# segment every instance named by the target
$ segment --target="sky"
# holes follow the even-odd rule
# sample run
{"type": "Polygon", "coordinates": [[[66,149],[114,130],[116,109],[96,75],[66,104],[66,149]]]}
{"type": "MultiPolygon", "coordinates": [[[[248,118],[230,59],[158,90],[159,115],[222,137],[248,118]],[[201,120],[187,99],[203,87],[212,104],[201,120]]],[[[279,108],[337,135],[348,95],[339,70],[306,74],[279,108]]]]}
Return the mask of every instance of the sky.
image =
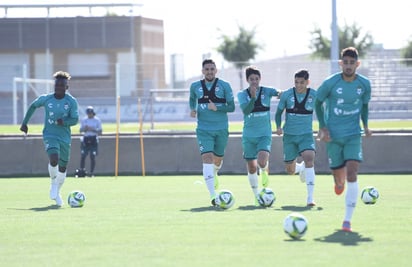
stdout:
{"type": "MultiPolygon", "coordinates": [[[[174,54],[182,54],[184,61],[184,77],[189,78],[201,74],[201,63],[203,55],[209,54],[217,62],[218,68],[230,66],[215,50],[220,45],[222,35],[234,37],[239,33],[238,27],[241,26],[247,29],[256,31],[255,40],[264,48],[259,51],[255,61],[266,60],[279,57],[310,53],[311,31],[316,27],[321,28],[324,35],[330,38],[330,28],[332,17],[332,0],[194,0],[136,0],[132,1],[114,0],[62,0],[58,2],[54,0],[2,0],[0,4],[45,4],[94,3],[133,3],[142,5],[134,7],[133,13],[144,17],[164,20],[166,67],[170,66],[170,56],[174,54]]],[[[373,36],[375,43],[380,44],[387,49],[398,49],[406,46],[407,42],[412,39],[412,19],[409,1],[401,0],[336,0],[338,25],[342,27],[346,24],[351,25],[355,23],[362,28],[362,34],[369,33],[373,36]]]]}

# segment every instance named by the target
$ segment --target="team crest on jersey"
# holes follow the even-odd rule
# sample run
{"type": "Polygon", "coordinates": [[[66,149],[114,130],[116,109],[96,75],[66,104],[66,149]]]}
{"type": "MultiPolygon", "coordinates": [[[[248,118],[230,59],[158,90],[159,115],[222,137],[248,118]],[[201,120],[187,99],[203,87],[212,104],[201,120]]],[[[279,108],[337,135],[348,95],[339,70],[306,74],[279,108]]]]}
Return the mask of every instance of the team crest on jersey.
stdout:
{"type": "Polygon", "coordinates": [[[69,109],[69,104],[67,103],[64,104],[64,109],[67,110],[69,109]]]}
{"type": "Polygon", "coordinates": [[[358,88],[357,89],[357,93],[359,96],[362,92],[362,88],[360,87],[358,88]]]}

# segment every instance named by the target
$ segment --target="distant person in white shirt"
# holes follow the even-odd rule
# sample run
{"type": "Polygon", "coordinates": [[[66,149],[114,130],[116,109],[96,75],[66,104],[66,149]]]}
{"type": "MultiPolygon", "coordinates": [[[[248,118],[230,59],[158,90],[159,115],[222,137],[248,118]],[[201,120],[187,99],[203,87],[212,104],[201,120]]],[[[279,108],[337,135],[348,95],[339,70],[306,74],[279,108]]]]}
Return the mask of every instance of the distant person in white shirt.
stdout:
{"type": "Polygon", "coordinates": [[[88,177],[94,177],[94,173],[96,161],[96,157],[98,153],[98,142],[99,144],[98,136],[102,134],[102,126],[100,118],[97,117],[92,106],[88,106],[86,110],[87,115],[81,120],[80,131],[83,135],[81,139],[81,154],[80,169],[76,169],[76,177],[85,177],[87,174],[85,167],[85,161],[87,156],[90,155],[90,173],[88,173],[88,177]]]}

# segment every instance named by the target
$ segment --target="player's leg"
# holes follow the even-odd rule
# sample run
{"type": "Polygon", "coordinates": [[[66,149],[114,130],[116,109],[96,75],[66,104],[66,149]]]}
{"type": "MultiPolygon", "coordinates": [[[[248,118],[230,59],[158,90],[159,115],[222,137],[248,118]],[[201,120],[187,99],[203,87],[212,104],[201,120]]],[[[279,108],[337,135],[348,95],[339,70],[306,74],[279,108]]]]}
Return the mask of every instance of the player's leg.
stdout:
{"type": "Polygon", "coordinates": [[[213,164],[214,157],[213,153],[214,143],[214,138],[212,134],[208,131],[200,130],[201,129],[196,129],[197,138],[199,150],[201,154],[202,162],[202,167],[203,165],[202,171],[203,177],[207,188],[209,192],[212,205],[215,206],[216,192],[214,186],[214,162],[213,164]]]}
{"type": "Polygon", "coordinates": [[[60,145],[59,164],[58,162],[59,167],[59,171],[58,171],[56,179],[57,181],[57,188],[56,203],[59,207],[63,205],[63,203],[60,192],[63,185],[65,181],[67,175],[67,171],[66,168],[70,157],[71,147],[70,149],[70,144],[62,143],[61,141],[60,145]]]}
{"type": "Polygon", "coordinates": [[[291,175],[294,174],[299,173],[300,178],[302,183],[303,181],[304,183],[304,173],[305,167],[303,161],[302,163],[298,163],[297,164],[296,159],[299,155],[299,153],[298,140],[296,140],[297,136],[295,136],[284,134],[283,139],[283,156],[285,164],[285,169],[287,173],[291,175]]]}
{"type": "Polygon", "coordinates": [[[345,161],[343,157],[344,140],[338,140],[334,139],[327,143],[326,144],[328,156],[329,166],[332,171],[333,176],[334,180],[334,190],[337,195],[341,195],[344,190],[347,173],[346,172],[345,161]]]}
{"type": "Polygon", "coordinates": [[[50,188],[49,195],[50,199],[55,200],[57,196],[58,186],[57,176],[58,172],[59,150],[59,144],[56,139],[47,138],[43,138],[43,142],[45,147],[45,150],[48,155],[49,161],[48,168],[50,179],[50,188]]]}
{"type": "Polygon", "coordinates": [[[228,141],[229,135],[228,130],[220,130],[215,133],[214,146],[214,150],[213,148],[214,154],[214,184],[215,190],[217,190],[219,186],[219,184],[218,173],[221,168],[223,164],[223,158],[228,141]]]}
{"type": "Polygon", "coordinates": [[[258,153],[257,154],[257,162],[262,182],[263,187],[267,187],[269,183],[269,156],[271,151],[272,137],[270,136],[265,136],[258,139],[257,148],[258,153]]]}
{"type": "Polygon", "coordinates": [[[302,159],[303,157],[305,167],[304,174],[304,181],[306,181],[307,193],[307,205],[310,206],[314,206],[316,205],[314,199],[313,194],[314,196],[315,177],[314,162],[315,155],[315,151],[313,150],[306,150],[301,153],[302,159]]]}
{"type": "Polygon", "coordinates": [[[259,205],[257,202],[257,196],[259,192],[258,187],[258,182],[259,176],[258,178],[257,149],[256,140],[253,138],[242,136],[242,141],[243,157],[245,160],[247,164],[246,166],[247,170],[247,174],[248,180],[254,196],[255,204],[255,205],[259,205]]]}
{"type": "Polygon", "coordinates": [[[85,172],[85,161],[88,153],[87,152],[87,148],[86,146],[82,141],[81,146],[81,155],[80,166],[80,170],[85,172]]]}
{"type": "Polygon", "coordinates": [[[315,152],[315,141],[312,134],[306,134],[302,136],[299,142],[299,150],[302,151],[300,154],[303,160],[304,166],[303,176],[305,176],[300,180],[306,181],[307,193],[307,206],[315,206],[315,202],[313,196],[315,181],[315,172],[314,168],[315,152]]]}
{"type": "Polygon", "coordinates": [[[342,230],[347,231],[351,231],[351,227],[350,223],[357,203],[358,197],[359,188],[357,179],[359,166],[362,160],[362,152],[361,137],[359,136],[349,137],[344,148],[344,157],[346,161],[347,183],[347,189],[345,199],[345,205],[346,203],[344,222],[342,226],[342,230]]]}

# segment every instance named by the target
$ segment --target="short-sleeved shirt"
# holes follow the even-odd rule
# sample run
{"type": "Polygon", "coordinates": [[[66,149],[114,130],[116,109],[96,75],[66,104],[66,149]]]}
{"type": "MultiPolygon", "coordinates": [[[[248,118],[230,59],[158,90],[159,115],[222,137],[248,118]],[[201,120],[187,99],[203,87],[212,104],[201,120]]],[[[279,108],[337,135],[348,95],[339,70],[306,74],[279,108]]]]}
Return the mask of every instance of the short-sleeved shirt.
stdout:
{"type": "MultiPolygon", "coordinates": [[[[285,112],[285,121],[283,127],[283,133],[290,135],[300,135],[309,133],[313,133],[313,126],[312,128],[313,118],[314,106],[316,98],[316,90],[309,88],[306,89],[310,91],[309,92],[304,106],[306,110],[313,113],[305,114],[301,114],[285,112]]],[[[307,92],[302,93],[298,93],[294,88],[290,88],[283,92],[280,98],[277,109],[282,110],[286,110],[295,108],[295,96],[294,91],[295,91],[298,103],[302,103],[306,96],[307,92]]]]}
{"type": "Polygon", "coordinates": [[[330,134],[331,138],[340,138],[354,135],[361,134],[360,122],[360,118],[363,105],[369,103],[371,96],[371,87],[369,79],[359,74],[356,74],[356,78],[350,82],[343,80],[341,73],[336,73],[325,80],[317,90],[317,99],[321,102],[325,102],[325,122],[330,134]]]}

